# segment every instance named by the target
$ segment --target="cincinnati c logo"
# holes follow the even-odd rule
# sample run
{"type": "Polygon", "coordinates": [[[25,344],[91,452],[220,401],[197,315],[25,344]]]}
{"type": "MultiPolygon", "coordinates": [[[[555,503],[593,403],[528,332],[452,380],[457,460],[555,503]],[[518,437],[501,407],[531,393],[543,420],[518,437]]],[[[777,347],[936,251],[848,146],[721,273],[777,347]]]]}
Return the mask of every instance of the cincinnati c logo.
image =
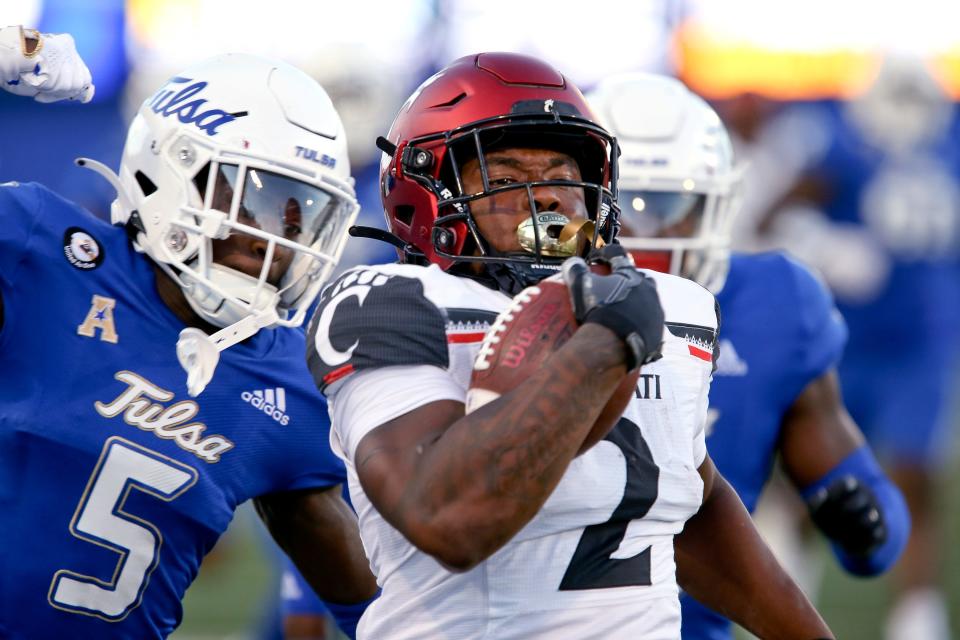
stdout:
{"type": "Polygon", "coordinates": [[[358,306],[362,306],[372,288],[384,284],[390,277],[371,271],[347,274],[333,289],[333,296],[320,313],[315,339],[315,347],[319,356],[328,366],[337,366],[348,361],[359,344],[359,340],[355,340],[352,345],[343,351],[336,349],[330,341],[330,328],[336,310],[343,301],[353,297],[357,299],[358,306]]]}

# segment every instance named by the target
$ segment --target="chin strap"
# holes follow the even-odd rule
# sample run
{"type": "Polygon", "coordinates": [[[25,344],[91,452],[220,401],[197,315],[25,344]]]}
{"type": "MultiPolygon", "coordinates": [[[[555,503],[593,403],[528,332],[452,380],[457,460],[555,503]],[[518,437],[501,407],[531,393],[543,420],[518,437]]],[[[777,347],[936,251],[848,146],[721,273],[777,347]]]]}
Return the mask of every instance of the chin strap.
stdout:
{"type": "Polygon", "coordinates": [[[249,315],[241,320],[210,335],[197,328],[189,327],[181,331],[176,348],[177,356],[180,364],[187,374],[187,388],[190,396],[195,397],[201,394],[211,380],[218,364],[220,352],[256,334],[260,329],[271,326],[279,320],[276,311],[265,313],[249,315]]]}

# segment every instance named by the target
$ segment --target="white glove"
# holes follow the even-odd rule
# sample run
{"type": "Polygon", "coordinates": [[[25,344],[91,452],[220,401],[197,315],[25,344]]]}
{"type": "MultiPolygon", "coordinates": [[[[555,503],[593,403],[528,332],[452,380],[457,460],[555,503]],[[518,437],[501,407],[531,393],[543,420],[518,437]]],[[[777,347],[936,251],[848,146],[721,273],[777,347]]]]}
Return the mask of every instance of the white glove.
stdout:
{"type": "Polygon", "coordinates": [[[39,102],[47,103],[63,100],[78,100],[85,103],[90,101],[95,93],[90,72],[76,51],[74,40],[69,34],[44,34],[17,26],[0,29],[0,87],[14,94],[32,97],[39,102]],[[35,51],[27,54],[26,38],[37,39],[35,51]]]}

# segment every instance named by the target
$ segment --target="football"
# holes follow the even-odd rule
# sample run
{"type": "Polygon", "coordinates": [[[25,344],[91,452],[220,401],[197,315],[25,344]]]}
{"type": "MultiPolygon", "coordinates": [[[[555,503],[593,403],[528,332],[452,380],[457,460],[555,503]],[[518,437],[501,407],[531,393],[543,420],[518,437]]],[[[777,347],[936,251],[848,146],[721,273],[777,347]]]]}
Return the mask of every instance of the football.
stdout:
{"type": "MultiPolygon", "coordinates": [[[[544,363],[547,358],[567,341],[578,328],[566,286],[561,275],[557,274],[517,294],[509,307],[500,314],[486,335],[474,364],[466,404],[467,413],[474,411],[517,387],[544,363]]],[[[640,371],[636,370],[625,375],[595,422],[577,454],[581,454],[599,441],[614,427],[634,394],[640,371]]],[[[591,265],[594,272],[609,273],[609,268],[605,265],[591,265]]]]}

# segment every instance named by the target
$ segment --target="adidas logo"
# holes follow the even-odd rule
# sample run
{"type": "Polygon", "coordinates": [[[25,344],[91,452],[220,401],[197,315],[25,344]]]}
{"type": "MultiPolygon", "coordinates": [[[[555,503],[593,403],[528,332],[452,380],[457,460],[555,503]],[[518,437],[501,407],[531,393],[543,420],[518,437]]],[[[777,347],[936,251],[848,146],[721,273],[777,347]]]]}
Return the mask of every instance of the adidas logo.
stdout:
{"type": "Polygon", "coordinates": [[[274,389],[270,389],[250,391],[245,391],[241,394],[241,398],[246,402],[269,416],[282,425],[287,425],[290,420],[289,416],[285,414],[286,407],[285,388],[279,387],[274,389]]]}
{"type": "Polygon", "coordinates": [[[742,376],[747,375],[749,369],[747,363],[740,358],[733,345],[728,339],[721,339],[719,348],[720,350],[717,362],[717,369],[714,375],[742,376]]]}

